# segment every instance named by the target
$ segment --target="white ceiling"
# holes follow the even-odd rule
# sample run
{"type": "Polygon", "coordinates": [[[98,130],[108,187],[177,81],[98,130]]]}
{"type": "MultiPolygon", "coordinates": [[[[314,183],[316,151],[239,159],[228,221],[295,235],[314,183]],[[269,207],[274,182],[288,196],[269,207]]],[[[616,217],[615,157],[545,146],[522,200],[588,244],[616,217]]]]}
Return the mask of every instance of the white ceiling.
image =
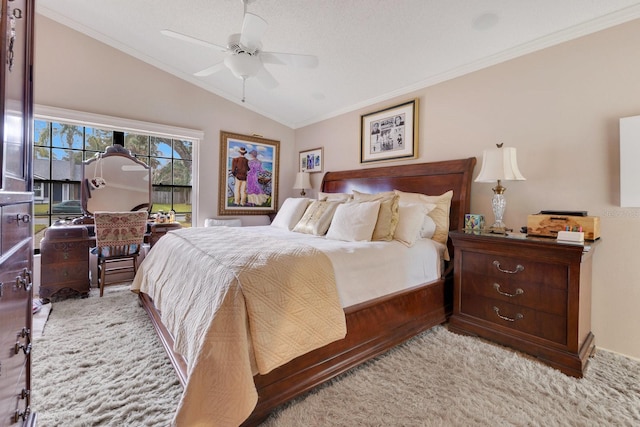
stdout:
{"type": "MultiPolygon", "coordinates": [[[[280,83],[275,89],[266,89],[255,79],[247,79],[245,107],[293,128],[297,128],[431,85],[518,56],[640,17],[640,0],[251,0],[247,10],[269,22],[262,40],[263,50],[317,55],[320,65],[312,69],[266,64],[266,68],[280,83]]],[[[159,30],[168,29],[226,47],[228,35],[240,32],[243,20],[243,0],[37,0],[37,12],[231,101],[241,104],[242,82],[227,69],[207,77],[194,77],[194,73],[222,61],[225,54],[212,49],[163,36],[159,30]]]]}

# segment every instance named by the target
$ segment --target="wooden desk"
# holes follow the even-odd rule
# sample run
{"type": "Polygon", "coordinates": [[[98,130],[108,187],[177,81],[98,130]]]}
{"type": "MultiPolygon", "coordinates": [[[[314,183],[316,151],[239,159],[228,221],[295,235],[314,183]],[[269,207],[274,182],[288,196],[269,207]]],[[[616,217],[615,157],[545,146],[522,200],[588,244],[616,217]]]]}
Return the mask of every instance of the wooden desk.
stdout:
{"type": "MultiPolygon", "coordinates": [[[[60,299],[77,296],[87,297],[91,286],[97,286],[97,264],[95,255],[90,255],[90,248],[95,247],[96,243],[94,225],[85,219],[83,224],[53,226],[47,229],[41,244],[41,282],[39,296],[45,300],[54,299],[60,299]]],[[[145,242],[152,246],[169,231],[182,228],[180,223],[157,223],[149,222],[145,242]]],[[[143,248],[137,262],[142,262],[147,251],[143,248]]],[[[122,279],[123,283],[134,278],[123,275],[122,279]]]]}

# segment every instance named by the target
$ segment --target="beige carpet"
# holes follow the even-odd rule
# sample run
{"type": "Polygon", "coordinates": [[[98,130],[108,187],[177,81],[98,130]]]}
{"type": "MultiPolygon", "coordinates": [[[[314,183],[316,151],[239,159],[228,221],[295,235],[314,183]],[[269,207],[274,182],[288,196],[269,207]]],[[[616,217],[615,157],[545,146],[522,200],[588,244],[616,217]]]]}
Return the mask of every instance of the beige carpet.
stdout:
{"type": "MultiPolygon", "coordinates": [[[[350,372],[281,408],[264,423],[266,427],[337,426],[640,426],[640,362],[598,350],[583,379],[575,379],[519,354],[481,340],[452,334],[443,327],[436,327],[371,362],[350,372]]],[[[38,413],[38,426],[168,426],[182,390],[143,310],[126,287],[108,288],[102,300],[92,291],[90,298],[55,302],[42,336],[33,343],[33,407],[38,413]]]]}
{"type": "Polygon", "coordinates": [[[41,338],[35,340],[32,352],[32,408],[38,413],[38,427],[113,426],[169,426],[182,390],[169,361],[166,357],[144,310],[138,306],[137,296],[129,291],[127,286],[105,287],[105,296],[100,298],[98,289],[92,289],[88,299],[70,299],[52,303],[52,308],[41,338]]]}

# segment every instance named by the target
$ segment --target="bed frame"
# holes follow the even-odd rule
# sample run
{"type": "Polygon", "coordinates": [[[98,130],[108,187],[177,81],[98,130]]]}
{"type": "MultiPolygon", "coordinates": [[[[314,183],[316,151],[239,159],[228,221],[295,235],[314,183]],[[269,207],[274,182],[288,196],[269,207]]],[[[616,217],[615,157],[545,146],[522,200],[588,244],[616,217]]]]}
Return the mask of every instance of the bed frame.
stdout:
{"type": "MultiPolygon", "coordinates": [[[[278,406],[308,391],[314,387],[378,355],[435,325],[445,322],[451,312],[453,289],[452,267],[449,267],[440,279],[416,287],[345,308],[347,331],[346,337],[295,359],[265,375],[256,375],[254,379],[259,396],[257,406],[242,426],[254,426],[260,424],[278,406]]],[[[471,181],[476,158],[445,161],[325,173],[322,183],[322,192],[350,192],[354,190],[371,193],[397,189],[402,191],[436,195],[453,190],[450,218],[450,230],[462,229],[464,222],[464,214],[469,212],[471,181]]],[[[182,356],[173,352],[173,339],[160,320],[160,316],[149,296],[140,292],[140,299],[152,322],[183,386],[187,380],[186,364],[182,356]]],[[[449,240],[449,253],[454,253],[449,240]]]]}

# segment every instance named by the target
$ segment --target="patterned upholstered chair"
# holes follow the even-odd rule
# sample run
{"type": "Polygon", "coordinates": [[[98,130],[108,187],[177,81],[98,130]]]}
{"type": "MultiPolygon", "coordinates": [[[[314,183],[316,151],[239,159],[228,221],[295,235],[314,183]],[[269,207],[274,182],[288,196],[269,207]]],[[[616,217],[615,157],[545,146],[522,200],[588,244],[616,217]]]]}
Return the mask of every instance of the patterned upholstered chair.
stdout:
{"type": "Polygon", "coordinates": [[[94,212],[94,218],[96,237],[96,253],[98,261],[98,284],[100,288],[100,296],[103,297],[105,282],[107,274],[131,271],[135,274],[137,270],[137,258],[141,249],[146,231],[148,215],[147,211],[137,211],[133,212],[94,212]],[[127,261],[132,264],[127,265],[127,261]]]}

